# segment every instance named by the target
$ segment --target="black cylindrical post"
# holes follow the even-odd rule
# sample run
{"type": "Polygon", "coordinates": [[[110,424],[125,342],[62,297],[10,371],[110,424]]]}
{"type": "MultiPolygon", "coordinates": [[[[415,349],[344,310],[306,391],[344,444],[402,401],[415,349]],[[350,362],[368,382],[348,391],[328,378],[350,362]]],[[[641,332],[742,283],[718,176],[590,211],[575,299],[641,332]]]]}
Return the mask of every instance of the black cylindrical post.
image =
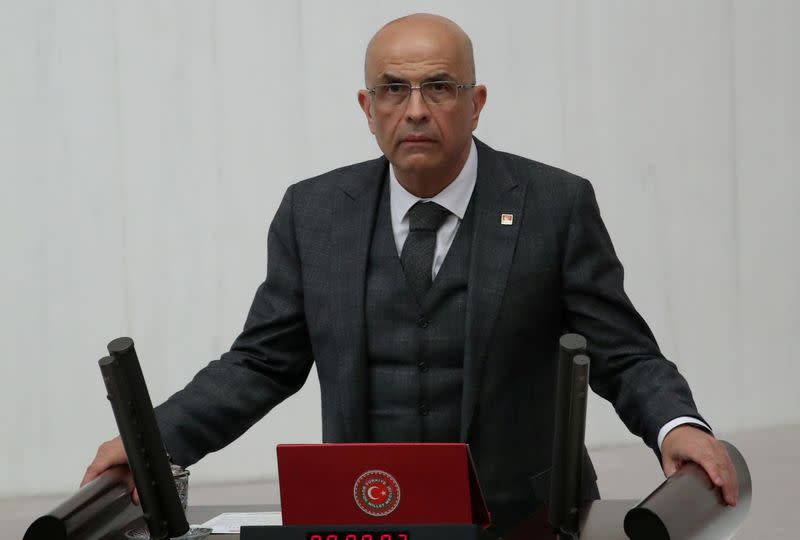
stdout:
{"type": "Polygon", "coordinates": [[[553,444],[553,456],[551,476],[548,518],[550,524],[556,531],[569,532],[566,528],[573,501],[569,498],[574,491],[569,484],[570,479],[581,473],[570,472],[571,463],[569,457],[570,427],[572,400],[571,396],[573,387],[573,361],[576,356],[586,352],[587,344],[586,339],[578,334],[564,334],[559,341],[558,373],[556,384],[555,421],[553,444]]]}
{"type": "Polygon", "coordinates": [[[582,477],[586,413],[590,364],[589,356],[578,354],[572,359],[572,368],[570,402],[570,408],[565,457],[566,465],[564,469],[565,482],[562,488],[564,499],[562,530],[566,532],[579,533],[580,501],[582,489],[582,477]]]}
{"type": "Polygon", "coordinates": [[[99,363],[108,394],[142,505],[143,512],[152,538],[160,540],[183,535],[188,531],[189,527],[174,484],[170,466],[153,412],[152,405],[133,343],[130,338],[123,337],[114,340],[107,345],[111,356],[102,358],[99,363]]]}

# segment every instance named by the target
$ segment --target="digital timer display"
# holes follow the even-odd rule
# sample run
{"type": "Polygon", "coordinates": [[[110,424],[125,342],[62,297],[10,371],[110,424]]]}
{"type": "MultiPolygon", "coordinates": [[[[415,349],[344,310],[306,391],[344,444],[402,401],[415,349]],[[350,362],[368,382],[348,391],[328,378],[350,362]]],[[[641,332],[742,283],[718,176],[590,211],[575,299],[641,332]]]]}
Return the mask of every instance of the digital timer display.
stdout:
{"type": "Polygon", "coordinates": [[[412,540],[408,532],[390,531],[345,531],[336,531],[308,532],[306,536],[306,540],[412,540]]]}

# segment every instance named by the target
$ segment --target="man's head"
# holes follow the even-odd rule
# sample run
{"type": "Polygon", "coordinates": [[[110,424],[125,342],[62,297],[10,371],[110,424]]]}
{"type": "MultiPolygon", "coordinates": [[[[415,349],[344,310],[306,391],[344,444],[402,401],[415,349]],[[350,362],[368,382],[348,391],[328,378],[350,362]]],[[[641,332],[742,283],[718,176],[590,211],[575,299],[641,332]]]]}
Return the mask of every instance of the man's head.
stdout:
{"type": "Polygon", "coordinates": [[[425,14],[416,14],[392,21],[378,31],[368,44],[365,60],[365,82],[368,90],[360,90],[358,99],[380,148],[394,166],[399,179],[408,187],[429,188],[419,196],[433,196],[455,178],[468,156],[472,132],[477,126],[480,113],[486,98],[486,89],[482,86],[471,87],[476,82],[472,46],[468,37],[458,25],[443,17],[425,14]],[[391,83],[408,83],[414,87],[433,81],[454,81],[460,85],[453,100],[447,97],[445,85],[428,86],[426,97],[415,89],[404,99],[395,95],[386,100],[387,94],[403,94],[407,91],[401,86],[375,87],[391,83]],[[434,103],[440,93],[444,98],[441,103],[434,103]]]}

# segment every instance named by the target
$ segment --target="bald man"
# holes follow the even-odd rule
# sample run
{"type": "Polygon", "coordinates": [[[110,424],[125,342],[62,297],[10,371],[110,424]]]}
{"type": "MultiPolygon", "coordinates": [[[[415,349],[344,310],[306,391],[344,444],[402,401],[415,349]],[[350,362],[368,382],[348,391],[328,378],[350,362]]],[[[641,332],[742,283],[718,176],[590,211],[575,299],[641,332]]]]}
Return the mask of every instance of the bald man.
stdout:
{"type": "MultiPolygon", "coordinates": [[[[623,269],[615,254],[589,182],[564,171],[491,148],[471,136],[487,98],[486,87],[476,84],[472,45],[467,35],[451,20],[431,15],[414,15],[387,23],[370,41],[365,58],[365,88],[357,97],[383,156],[291,185],[269,229],[267,278],[258,289],[243,330],[227,353],[200,371],[188,385],[155,410],[161,431],[174,463],[187,466],[230,443],[304,383],[314,361],[320,378],[324,442],[453,441],[469,442],[496,526],[508,528],[546,501],[552,450],[555,375],[558,337],[569,330],[588,338],[592,389],[612,403],[627,427],[656,452],[667,476],[687,461],[699,462],[730,504],[736,504],[737,484],[731,460],[698,413],[685,380],[659,350],[654,337],[623,292],[623,269]]],[[[127,463],[118,437],[102,445],[83,479],[83,484],[112,466],[127,463]]],[[[585,454],[584,499],[599,498],[591,461],[585,454]]]]}

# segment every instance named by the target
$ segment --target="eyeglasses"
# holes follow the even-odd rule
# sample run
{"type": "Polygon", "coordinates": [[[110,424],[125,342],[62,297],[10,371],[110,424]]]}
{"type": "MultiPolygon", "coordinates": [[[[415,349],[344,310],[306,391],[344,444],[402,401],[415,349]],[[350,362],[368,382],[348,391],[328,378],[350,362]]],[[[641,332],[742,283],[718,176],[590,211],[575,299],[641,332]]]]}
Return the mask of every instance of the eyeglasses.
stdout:
{"type": "Polygon", "coordinates": [[[470,89],[476,87],[476,84],[460,84],[454,81],[429,81],[416,86],[406,83],[396,83],[378,84],[368,90],[377,105],[384,108],[393,108],[403,105],[410,96],[413,90],[419,90],[423,99],[428,105],[445,106],[453,104],[456,100],[461,89],[470,89]]]}

